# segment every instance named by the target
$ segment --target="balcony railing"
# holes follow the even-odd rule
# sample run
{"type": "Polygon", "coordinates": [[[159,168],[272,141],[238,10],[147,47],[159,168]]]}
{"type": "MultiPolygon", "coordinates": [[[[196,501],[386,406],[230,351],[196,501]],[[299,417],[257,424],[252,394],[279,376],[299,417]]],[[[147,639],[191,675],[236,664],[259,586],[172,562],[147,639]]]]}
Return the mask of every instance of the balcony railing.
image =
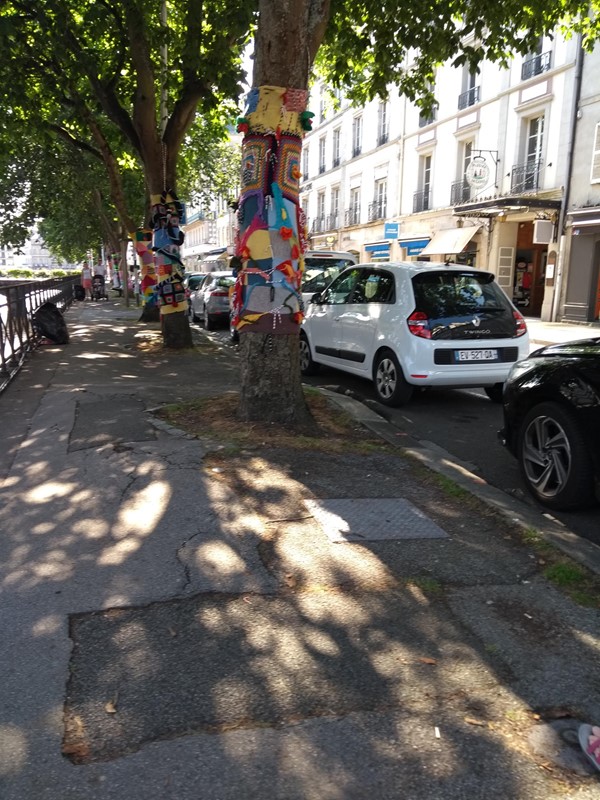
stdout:
{"type": "Polygon", "coordinates": [[[458,104],[458,109],[461,110],[469,107],[473,105],[479,101],[480,95],[480,86],[475,86],[470,89],[466,91],[459,95],[458,104]]]}
{"type": "Polygon", "coordinates": [[[368,221],[370,222],[385,218],[387,214],[387,200],[376,200],[369,204],[368,209],[368,221]]]}
{"type": "Polygon", "coordinates": [[[360,143],[359,145],[354,145],[352,151],[352,157],[356,157],[360,155],[362,150],[360,143]]]}
{"type": "Polygon", "coordinates": [[[423,211],[429,210],[431,206],[431,193],[430,189],[426,189],[426,190],[414,193],[413,198],[413,213],[417,213],[423,211]]]}
{"type": "Polygon", "coordinates": [[[379,132],[377,142],[378,146],[382,146],[388,142],[389,136],[388,131],[384,130],[383,130],[379,132]]]}
{"type": "Polygon", "coordinates": [[[323,174],[326,170],[326,166],[324,162],[321,162],[319,165],[319,174],[323,174]]]}
{"type": "Polygon", "coordinates": [[[340,166],[341,160],[339,155],[336,156],[335,155],[332,161],[332,168],[336,168],[336,167],[340,166]]]}
{"type": "Polygon", "coordinates": [[[326,223],[326,215],[322,215],[317,217],[312,221],[311,228],[311,233],[319,233],[327,230],[326,223]]]}
{"type": "Polygon", "coordinates": [[[523,62],[521,72],[521,79],[526,80],[549,70],[551,66],[551,51],[530,57],[529,57],[523,62]]]}
{"type": "Polygon", "coordinates": [[[511,193],[520,193],[530,191],[536,191],[539,187],[539,175],[541,167],[541,162],[532,160],[525,163],[513,166],[511,174],[511,193]]]}
{"type": "Polygon", "coordinates": [[[327,216],[327,230],[333,230],[339,227],[339,213],[333,213],[327,216]]]}
{"type": "Polygon", "coordinates": [[[360,222],[360,206],[359,206],[346,210],[345,215],[345,223],[346,227],[359,224],[360,222]]]}
{"type": "Polygon", "coordinates": [[[450,204],[454,205],[466,202],[470,200],[471,192],[471,188],[467,181],[463,180],[461,181],[453,182],[451,185],[451,195],[450,204]]]}

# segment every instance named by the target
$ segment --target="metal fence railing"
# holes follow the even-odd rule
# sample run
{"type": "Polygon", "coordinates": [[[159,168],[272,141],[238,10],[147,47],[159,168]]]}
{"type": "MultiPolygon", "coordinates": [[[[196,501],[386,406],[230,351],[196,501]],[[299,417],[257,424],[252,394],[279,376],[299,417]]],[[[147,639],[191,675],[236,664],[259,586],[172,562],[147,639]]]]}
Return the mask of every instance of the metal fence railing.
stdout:
{"type": "Polygon", "coordinates": [[[65,311],[74,300],[74,286],[80,283],[80,274],[43,280],[21,282],[0,279],[0,393],[4,390],[23,364],[26,356],[38,343],[41,338],[33,323],[33,315],[46,301],[55,304],[60,311],[65,311]]]}

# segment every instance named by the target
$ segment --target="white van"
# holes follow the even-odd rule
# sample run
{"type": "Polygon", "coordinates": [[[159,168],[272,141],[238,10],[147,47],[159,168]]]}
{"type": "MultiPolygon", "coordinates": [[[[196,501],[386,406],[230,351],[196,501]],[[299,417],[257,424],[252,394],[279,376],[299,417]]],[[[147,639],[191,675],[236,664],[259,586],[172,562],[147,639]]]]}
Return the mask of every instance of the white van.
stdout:
{"type": "Polygon", "coordinates": [[[342,270],[357,263],[357,257],[349,252],[321,250],[305,251],[305,266],[302,284],[302,295],[305,305],[314,294],[325,289],[342,270]]]}

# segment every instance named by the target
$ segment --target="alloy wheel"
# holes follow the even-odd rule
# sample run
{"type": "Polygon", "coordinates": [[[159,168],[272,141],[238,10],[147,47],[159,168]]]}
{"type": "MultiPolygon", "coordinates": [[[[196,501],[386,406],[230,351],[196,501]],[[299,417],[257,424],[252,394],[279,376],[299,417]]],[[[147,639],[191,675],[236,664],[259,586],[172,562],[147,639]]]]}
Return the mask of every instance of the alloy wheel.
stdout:
{"type": "Polygon", "coordinates": [[[398,378],[396,367],[393,361],[389,357],[385,357],[378,363],[376,374],[376,386],[379,396],[385,399],[389,399],[394,393],[398,378]]]}
{"type": "Polygon", "coordinates": [[[552,498],[559,494],[564,488],[569,478],[572,464],[571,446],[567,435],[561,425],[554,418],[547,416],[538,416],[531,421],[524,432],[522,454],[523,469],[528,480],[541,497],[552,498]]]}

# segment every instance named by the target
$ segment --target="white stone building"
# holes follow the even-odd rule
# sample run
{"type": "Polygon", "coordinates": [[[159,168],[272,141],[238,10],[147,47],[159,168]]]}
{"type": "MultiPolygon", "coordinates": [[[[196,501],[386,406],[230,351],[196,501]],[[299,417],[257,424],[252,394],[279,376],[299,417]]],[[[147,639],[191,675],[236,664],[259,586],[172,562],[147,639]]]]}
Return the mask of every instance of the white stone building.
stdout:
{"type": "Polygon", "coordinates": [[[578,40],[541,39],[535,53],[513,59],[509,70],[484,62],[478,74],[446,65],[438,69],[433,90],[439,106],[429,120],[392,88],[388,102],[374,101],[363,108],[353,108],[343,101],[336,112],[321,84],[313,90],[309,107],[316,113],[313,128],[304,141],[301,201],[307,214],[312,248],[351,250],[363,261],[390,259],[450,260],[492,270],[503,288],[528,315],[550,317],[553,311],[555,283],[552,270],[557,260],[559,221],[568,169],[568,157],[576,100],[578,40]]]}

